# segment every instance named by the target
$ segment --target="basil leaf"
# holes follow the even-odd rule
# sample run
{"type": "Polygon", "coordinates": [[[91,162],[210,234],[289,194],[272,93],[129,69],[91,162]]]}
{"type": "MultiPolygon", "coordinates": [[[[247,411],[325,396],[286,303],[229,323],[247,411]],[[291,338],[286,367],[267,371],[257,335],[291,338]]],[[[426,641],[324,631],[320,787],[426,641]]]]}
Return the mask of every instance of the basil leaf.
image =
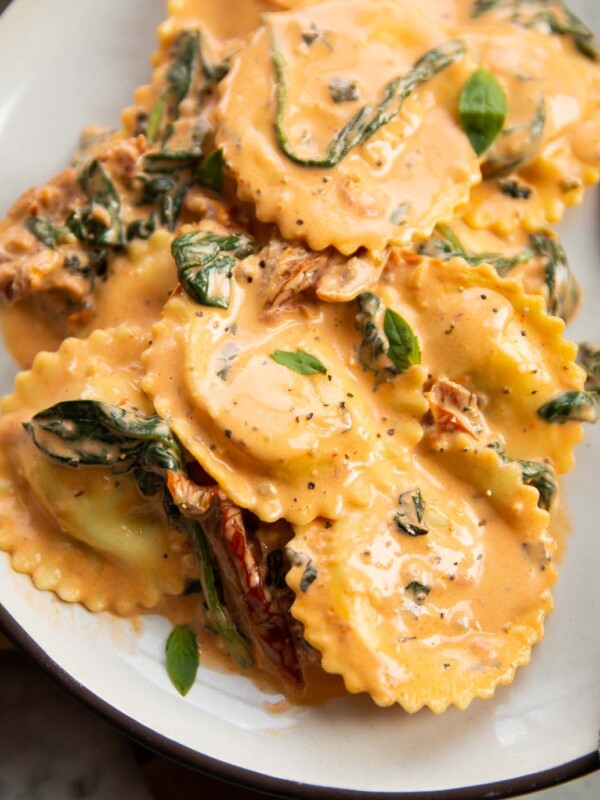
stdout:
{"type": "Polygon", "coordinates": [[[327,370],[324,364],[317,358],[303,351],[299,350],[294,352],[278,350],[269,355],[275,362],[301,375],[326,374],[327,370]]]}
{"type": "Polygon", "coordinates": [[[284,128],[285,117],[287,109],[289,90],[284,57],[278,45],[275,33],[271,31],[272,48],[271,53],[276,80],[276,110],[275,129],[278,145],[283,154],[295,163],[306,167],[325,168],[334,167],[341,162],[350,151],[367,140],[380,128],[388,123],[400,113],[405,101],[415,90],[462,57],[465,52],[465,44],[459,40],[451,40],[429,51],[417,61],[408,73],[393,80],[383,88],[383,99],[376,106],[366,105],[359,109],[343,128],[336,133],[323,156],[319,158],[304,158],[293,149],[284,128]]]}
{"type": "Polygon", "coordinates": [[[418,340],[409,324],[396,312],[390,309],[386,309],[384,317],[384,331],[389,343],[387,355],[399,372],[405,372],[410,366],[421,363],[421,352],[418,340]]]}
{"type": "Polygon", "coordinates": [[[415,490],[402,493],[399,498],[400,511],[395,514],[394,521],[396,526],[399,531],[407,535],[415,537],[425,535],[430,531],[426,525],[422,524],[425,512],[425,503],[422,497],[420,490],[415,490]]]}
{"type": "Polygon", "coordinates": [[[183,696],[187,695],[195,682],[199,665],[199,654],[197,638],[195,633],[188,625],[177,625],[173,630],[168,638],[166,645],[166,665],[169,676],[177,691],[183,696]]]}
{"type": "Polygon", "coordinates": [[[485,68],[480,68],[471,75],[462,90],[459,102],[459,110],[462,128],[466,134],[476,154],[480,156],[490,147],[504,126],[508,108],[506,94],[495,76],[485,68]]]}
{"type": "Polygon", "coordinates": [[[177,238],[172,245],[172,253],[178,269],[178,277],[184,289],[190,298],[203,305],[226,309],[229,305],[231,286],[231,274],[238,261],[252,254],[254,250],[251,240],[243,234],[221,236],[205,231],[194,231],[177,238]]]}
{"type": "Polygon", "coordinates": [[[202,162],[196,173],[196,178],[200,184],[210,188],[218,194],[222,194],[224,181],[224,168],[225,164],[223,152],[223,148],[217,148],[207,155],[202,162]]]}
{"type": "Polygon", "coordinates": [[[579,391],[568,391],[559,395],[539,408],[537,412],[539,417],[548,422],[562,424],[571,420],[592,423],[596,423],[598,416],[598,396],[595,392],[579,391]]]}

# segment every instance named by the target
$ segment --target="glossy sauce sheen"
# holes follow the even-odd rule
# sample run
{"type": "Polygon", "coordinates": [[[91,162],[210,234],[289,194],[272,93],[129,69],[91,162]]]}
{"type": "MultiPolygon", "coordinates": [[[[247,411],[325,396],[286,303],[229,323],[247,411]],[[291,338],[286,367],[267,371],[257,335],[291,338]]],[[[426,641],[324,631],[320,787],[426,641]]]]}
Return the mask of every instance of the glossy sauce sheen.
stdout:
{"type": "MultiPolygon", "coordinates": [[[[67,340],[55,355],[41,354],[2,407],[0,472],[0,547],[11,553],[14,567],[64,599],[124,614],[155,606],[175,621],[206,622],[189,597],[173,598],[196,573],[188,544],[166,524],[159,508],[142,500],[132,478],[98,470],[69,470],[42,459],[20,424],[61,398],[99,399],[161,415],[184,446],[235,503],[259,517],[263,548],[288,546],[294,617],[304,625],[304,639],[321,653],[323,669],[342,678],[349,692],[368,692],[380,706],[399,702],[406,710],[464,708],[476,697],[489,697],[527,661],[550,609],[557,533],[515,459],[540,461],[561,475],[573,466],[573,449],[582,437],[580,424],[550,425],[536,414],[540,405],[564,391],[581,390],[586,376],[573,362],[577,349],[563,339],[563,322],[545,313],[539,262],[514,269],[515,281],[501,279],[491,267],[472,267],[460,258],[445,262],[408,252],[440,222],[452,222],[465,247],[513,254],[528,244],[526,233],[560,217],[598,177],[600,84],[598,66],[578,53],[570,39],[514,25],[501,8],[472,20],[472,0],[329,0],[325,3],[254,0],[170,0],[170,18],[160,27],[153,82],[139,90],[111,144],[144,151],[147,143],[135,133],[164,91],[174,43],[182,31],[200,28],[203,53],[214,65],[230,60],[229,76],[209,92],[201,109],[189,96],[181,105],[173,149],[201,122],[209,126],[209,144],[222,146],[241,199],[254,204],[259,221],[276,224],[285,238],[360,256],[352,262],[339,261],[300,297],[274,308],[267,302],[271,288],[259,257],[251,256],[235,266],[229,309],[198,305],[179,286],[170,248],[176,233],[162,230],[111,258],[108,277],[94,288],[94,314],[73,321],[83,341],[67,340]],[[379,103],[385,84],[408,71],[425,52],[460,38],[466,55],[413,92],[398,115],[332,168],[311,168],[292,163],[277,145],[274,42],[284,60],[289,94],[281,122],[292,149],[304,157],[317,157],[361,105],[379,103]],[[380,352],[376,370],[362,359],[356,294],[367,287],[408,322],[421,347],[422,361],[395,375],[380,352]],[[459,91],[473,70],[482,65],[495,73],[510,99],[506,128],[518,131],[479,159],[461,129],[457,114],[459,91]],[[488,160],[512,154],[526,153],[514,178],[531,192],[527,199],[510,198],[497,178],[481,180],[488,160]],[[271,358],[276,351],[306,351],[324,365],[325,374],[300,375],[271,358]],[[419,490],[424,506],[421,533],[412,535],[396,521],[404,499],[419,490]],[[525,128],[543,101],[547,115],[542,137],[533,149],[525,128]],[[352,97],[334,103],[331,86],[352,86],[352,97]],[[96,525],[95,507],[106,510],[108,522],[96,525]]],[[[26,366],[42,346],[55,349],[64,334],[41,322],[37,297],[26,296],[3,317],[10,347],[26,366]],[[22,340],[32,318],[35,336],[22,340]]],[[[204,231],[227,232],[237,217],[197,191],[182,216],[204,231]]],[[[131,187],[118,185],[123,209],[135,209],[131,187]]],[[[61,251],[48,249],[48,274],[61,251]]],[[[222,663],[220,639],[210,659],[222,663]]],[[[268,240],[274,228],[254,226],[268,240]]]]}

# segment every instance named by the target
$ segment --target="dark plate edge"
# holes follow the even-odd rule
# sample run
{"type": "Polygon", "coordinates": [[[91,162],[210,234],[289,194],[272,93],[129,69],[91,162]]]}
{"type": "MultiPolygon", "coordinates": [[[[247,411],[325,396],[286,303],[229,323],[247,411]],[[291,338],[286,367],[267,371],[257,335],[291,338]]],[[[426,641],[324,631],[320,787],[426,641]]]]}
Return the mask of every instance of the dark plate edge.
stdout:
{"type": "Polygon", "coordinates": [[[114,708],[80,683],[53,660],[13,618],[4,606],[0,603],[0,629],[16,647],[23,652],[67,693],[122,733],[153,751],[180,763],[187,767],[236,785],[279,797],[309,800],[499,800],[548,788],[586,775],[600,769],[600,755],[597,751],[551,769],[513,779],[463,788],[428,792],[364,792],[298,783],[257,773],[216,760],[169,739],[114,708]]]}

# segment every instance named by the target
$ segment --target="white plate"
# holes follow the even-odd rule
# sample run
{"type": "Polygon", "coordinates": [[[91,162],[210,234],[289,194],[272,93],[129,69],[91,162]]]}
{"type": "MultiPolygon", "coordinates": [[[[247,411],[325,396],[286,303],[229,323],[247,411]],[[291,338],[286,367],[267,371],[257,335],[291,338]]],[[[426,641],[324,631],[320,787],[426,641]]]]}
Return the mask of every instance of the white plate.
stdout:
{"type": "MultiPolygon", "coordinates": [[[[600,719],[600,628],[596,614],[600,606],[600,535],[596,491],[600,449],[600,429],[594,429],[578,452],[578,467],[566,484],[574,528],[555,593],[556,610],[548,621],[546,639],[535,648],[532,666],[519,670],[513,686],[500,688],[492,701],[475,701],[466,712],[451,710],[439,717],[425,711],[411,718],[398,709],[379,710],[365,696],[333,700],[325,706],[273,716],[264,711],[262,694],[245,678],[204,671],[185,701],[170,686],[163,663],[163,647],[170,624],[156,616],[145,620],[140,634],[129,623],[61,603],[51,594],[34,591],[28,578],[13,573],[5,556],[0,556],[0,617],[12,637],[77,696],[151,746],[221,777],[288,796],[313,797],[347,796],[349,791],[407,797],[440,791],[443,798],[509,796],[598,768],[597,744],[600,719]]],[[[163,0],[16,0],[0,20],[0,214],[24,190],[62,168],[74,150],[79,129],[92,122],[117,125],[119,109],[129,102],[134,87],[148,78],[147,59],[154,47],[154,28],[164,14],[163,0]]],[[[571,338],[600,341],[600,284],[597,191],[590,191],[584,209],[570,213],[563,232],[569,254],[587,293],[587,304],[570,332],[571,338]]],[[[572,6],[600,31],[599,0],[573,0],[572,6]]],[[[14,369],[5,355],[0,362],[1,389],[8,390],[14,369]]]]}

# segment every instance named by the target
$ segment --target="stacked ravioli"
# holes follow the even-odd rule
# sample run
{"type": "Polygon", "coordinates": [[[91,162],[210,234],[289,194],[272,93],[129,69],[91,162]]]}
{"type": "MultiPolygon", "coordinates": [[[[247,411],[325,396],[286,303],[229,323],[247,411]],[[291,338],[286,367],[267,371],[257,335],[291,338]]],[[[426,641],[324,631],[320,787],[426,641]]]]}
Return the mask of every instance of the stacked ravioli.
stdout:
{"type": "Polygon", "coordinates": [[[7,345],[24,368],[0,417],[0,546],[37,586],[96,611],[131,614],[201,591],[194,620],[199,638],[216,637],[245,670],[254,664],[272,673],[291,697],[303,694],[309,667],[340,675],[350,693],[366,692],[381,706],[398,703],[411,713],[427,705],[436,712],[490,696],[528,662],[552,605],[560,475],[570,470],[583,423],[596,419],[599,365],[595,347],[579,352],[562,334],[581,296],[557,236],[549,229],[600,175],[600,69],[591,31],[561,2],[506,3],[501,0],[336,0],[291,2],[171,0],[154,62],[153,82],[139,90],[119,132],[89,130],[71,168],[18,200],[0,225],[0,280],[7,345]],[[509,102],[504,126],[485,152],[477,154],[459,116],[460,93],[475,71],[492,73],[509,102]]]}

